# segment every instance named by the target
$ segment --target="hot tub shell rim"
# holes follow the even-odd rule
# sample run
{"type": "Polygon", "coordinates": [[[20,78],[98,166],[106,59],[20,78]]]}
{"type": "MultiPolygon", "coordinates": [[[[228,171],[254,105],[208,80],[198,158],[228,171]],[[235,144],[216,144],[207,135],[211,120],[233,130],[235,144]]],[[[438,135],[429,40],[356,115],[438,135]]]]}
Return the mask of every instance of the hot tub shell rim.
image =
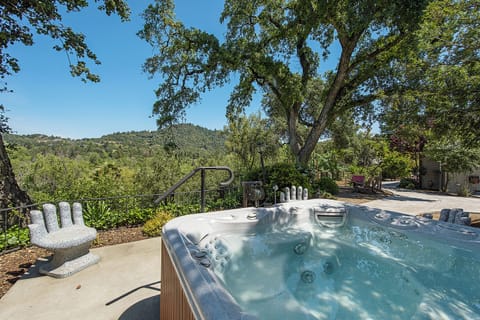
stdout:
{"type": "Polygon", "coordinates": [[[402,233],[424,235],[430,238],[444,242],[448,240],[461,247],[468,250],[478,249],[480,244],[480,232],[474,228],[455,225],[444,222],[424,219],[391,211],[387,211],[358,205],[352,205],[337,201],[321,199],[316,199],[305,201],[293,201],[266,208],[245,208],[183,216],[172,220],[163,227],[163,240],[170,256],[193,313],[197,319],[233,319],[252,320],[258,318],[243,311],[230,294],[223,286],[210,267],[202,266],[199,259],[194,257],[193,253],[198,250],[196,240],[218,231],[213,227],[222,227],[227,229],[240,225],[247,230],[272,221],[267,218],[275,213],[283,213],[295,215],[300,215],[311,212],[315,207],[327,206],[344,207],[349,215],[355,210],[362,210],[365,214],[355,214],[356,218],[387,228],[391,228],[402,233]],[[197,236],[189,236],[191,226],[202,227],[206,229],[197,236]],[[256,211],[258,219],[249,219],[248,215],[252,210],[256,211]],[[375,217],[381,213],[391,220],[380,220],[375,217]],[[398,223],[402,218],[415,224],[410,225],[398,223]],[[459,236],[451,238],[453,234],[459,236]],[[182,268],[177,267],[182,264],[182,268]]]}

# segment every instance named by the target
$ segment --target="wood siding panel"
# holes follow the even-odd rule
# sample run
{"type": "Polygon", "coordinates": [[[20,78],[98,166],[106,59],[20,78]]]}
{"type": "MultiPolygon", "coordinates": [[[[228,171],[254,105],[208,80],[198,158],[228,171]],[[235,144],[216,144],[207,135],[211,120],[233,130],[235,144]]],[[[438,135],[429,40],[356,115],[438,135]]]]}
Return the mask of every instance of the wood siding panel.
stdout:
{"type": "Polygon", "coordinates": [[[161,259],[161,286],[160,309],[160,320],[196,320],[192,312],[189,304],[184,293],[175,269],[162,238],[161,259]]]}

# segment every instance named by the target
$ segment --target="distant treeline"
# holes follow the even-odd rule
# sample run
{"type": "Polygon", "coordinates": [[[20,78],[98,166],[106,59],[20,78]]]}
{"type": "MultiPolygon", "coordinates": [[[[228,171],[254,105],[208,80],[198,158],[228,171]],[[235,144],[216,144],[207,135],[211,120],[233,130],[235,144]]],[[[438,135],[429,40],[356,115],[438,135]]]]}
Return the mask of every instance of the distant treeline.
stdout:
{"type": "Polygon", "coordinates": [[[149,156],[160,153],[169,153],[180,152],[185,155],[196,158],[207,156],[211,153],[218,154],[225,154],[225,137],[222,130],[211,130],[191,124],[181,124],[171,128],[157,131],[135,131],[109,134],[98,138],[73,139],[37,134],[28,135],[4,134],[4,140],[9,146],[11,150],[19,146],[27,148],[31,155],[42,154],[52,154],[68,158],[85,157],[92,153],[103,158],[118,159],[124,157],[131,157],[135,158],[149,156]]]}
{"type": "MultiPolygon", "coordinates": [[[[67,200],[92,197],[103,197],[130,194],[154,194],[165,190],[197,166],[216,165],[228,165],[224,132],[219,130],[212,130],[189,124],[181,124],[165,130],[115,133],[96,138],[76,140],[38,134],[26,135],[6,134],[4,137],[16,177],[20,185],[37,202],[67,200]]],[[[207,181],[222,181],[221,173],[210,173],[207,181]]],[[[198,189],[199,182],[194,180],[186,185],[184,190],[198,189]]]]}

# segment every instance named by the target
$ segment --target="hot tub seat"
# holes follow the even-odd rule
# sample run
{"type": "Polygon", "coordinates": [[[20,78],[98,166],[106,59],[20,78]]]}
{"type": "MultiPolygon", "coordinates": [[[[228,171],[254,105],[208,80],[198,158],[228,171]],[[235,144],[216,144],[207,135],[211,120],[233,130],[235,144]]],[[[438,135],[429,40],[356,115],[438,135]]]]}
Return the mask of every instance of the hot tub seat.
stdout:
{"type": "Polygon", "coordinates": [[[73,203],[73,216],[69,204],[65,202],[59,203],[60,213],[61,228],[59,227],[56,210],[56,206],[52,204],[44,204],[43,211],[33,210],[30,213],[32,223],[28,226],[30,231],[31,243],[39,247],[53,251],[53,257],[51,261],[44,266],[40,267],[40,273],[48,275],[57,278],[64,278],[82,270],[89,266],[98,262],[100,258],[89,251],[91,245],[97,234],[96,229],[85,226],[83,219],[81,203],[73,203]]]}

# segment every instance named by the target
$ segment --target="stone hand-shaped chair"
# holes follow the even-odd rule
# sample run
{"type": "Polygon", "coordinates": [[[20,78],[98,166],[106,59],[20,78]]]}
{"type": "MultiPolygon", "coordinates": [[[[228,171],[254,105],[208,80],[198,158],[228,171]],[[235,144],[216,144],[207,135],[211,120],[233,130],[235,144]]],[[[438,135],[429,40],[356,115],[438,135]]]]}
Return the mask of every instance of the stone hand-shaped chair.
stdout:
{"type": "Polygon", "coordinates": [[[72,212],[69,203],[65,202],[59,202],[61,227],[59,227],[56,206],[52,204],[43,204],[43,212],[38,210],[30,210],[31,223],[29,226],[31,243],[37,246],[53,251],[53,258],[47,265],[40,268],[40,273],[59,278],[67,277],[85,268],[98,262],[100,258],[89,251],[91,245],[97,234],[96,229],[85,226],[83,219],[82,207],[80,203],[74,203],[72,212]]]}

